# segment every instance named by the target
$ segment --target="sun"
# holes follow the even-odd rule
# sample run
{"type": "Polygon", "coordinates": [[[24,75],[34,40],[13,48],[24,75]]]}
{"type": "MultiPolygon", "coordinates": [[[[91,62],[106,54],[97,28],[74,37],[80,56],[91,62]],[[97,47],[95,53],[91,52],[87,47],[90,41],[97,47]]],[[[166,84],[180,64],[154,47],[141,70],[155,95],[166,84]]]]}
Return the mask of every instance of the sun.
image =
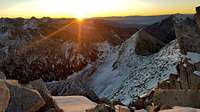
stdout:
{"type": "Polygon", "coordinates": [[[80,17],[76,19],[81,22],[82,21],[85,19],[80,17]]]}
{"type": "Polygon", "coordinates": [[[81,20],[82,22],[85,18],[87,18],[82,15],[76,15],[75,17],[77,20],[81,22],[81,20]]]}

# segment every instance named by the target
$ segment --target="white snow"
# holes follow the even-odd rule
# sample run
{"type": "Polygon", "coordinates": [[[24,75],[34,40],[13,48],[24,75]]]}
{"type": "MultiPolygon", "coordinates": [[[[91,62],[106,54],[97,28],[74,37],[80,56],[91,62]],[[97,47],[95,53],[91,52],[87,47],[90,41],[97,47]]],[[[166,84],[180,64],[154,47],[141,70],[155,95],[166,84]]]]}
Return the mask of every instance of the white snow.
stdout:
{"type": "Polygon", "coordinates": [[[161,50],[160,52],[150,56],[140,56],[135,53],[135,48],[134,44],[137,37],[137,33],[121,45],[119,49],[111,47],[107,47],[107,49],[104,53],[104,59],[103,63],[99,64],[96,71],[91,78],[87,84],[96,92],[99,97],[105,97],[111,100],[114,99],[120,99],[123,103],[128,105],[132,101],[138,96],[142,95],[149,90],[155,87],[159,81],[167,78],[170,73],[176,72],[175,66],[181,55],[177,46],[176,40],[172,42],[161,50]]]}
{"type": "Polygon", "coordinates": [[[200,77],[200,71],[195,71],[192,73],[200,77]]]}
{"type": "Polygon", "coordinates": [[[193,64],[200,62],[200,54],[198,53],[191,52],[187,52],[187,56],[185,57],[189,58],[189,62],[193,64]]]}

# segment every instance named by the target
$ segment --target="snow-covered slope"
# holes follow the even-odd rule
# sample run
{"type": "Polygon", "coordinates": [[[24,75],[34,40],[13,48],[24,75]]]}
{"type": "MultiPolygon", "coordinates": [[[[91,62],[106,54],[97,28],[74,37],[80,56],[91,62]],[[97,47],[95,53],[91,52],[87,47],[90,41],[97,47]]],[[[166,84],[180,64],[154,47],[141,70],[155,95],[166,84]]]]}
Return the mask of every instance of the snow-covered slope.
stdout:
{"type": "Polygon", "coordinates": [[[88,83],[88,87],[89,86],[96,92],[99,97],[106,97],[109,99],[120,99],[124,104],[128,104],[132,101],[138,96],[143,94],[154,87],[159,81],[167,78],[169,74],[175,72],[176,63],[181,55],[180,55],[176,40],[173,41],[160,50],[161,51],[157,53],[149,56],[140,56],[135,53],[135,42],[138,37],[138,32],[129,39],[122,44],[119,49],[110,47],[107,47],[107,52],[104,52],[105,58],[103,62],[98,66],[96,71],[93,75],[88,83]]]}

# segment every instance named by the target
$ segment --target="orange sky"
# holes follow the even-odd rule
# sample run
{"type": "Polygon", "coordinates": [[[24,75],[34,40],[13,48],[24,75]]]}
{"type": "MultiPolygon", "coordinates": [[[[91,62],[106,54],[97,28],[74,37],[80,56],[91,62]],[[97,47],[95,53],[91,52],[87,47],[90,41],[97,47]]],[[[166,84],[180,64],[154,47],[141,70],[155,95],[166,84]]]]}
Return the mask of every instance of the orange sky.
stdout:
{"type": "Polygon", "coordinates": [[[0,16],[3,17],[29,17],[33,16],[40,17],[48,16],[53,17],[79,17],[79,18],[103,16],[119,16],[140,15],[160,15],[164,14],[183,13],[194,13],[195,11],[195,7],[199,5],[200,5],[200,0],[0,0],[0,16]]]}

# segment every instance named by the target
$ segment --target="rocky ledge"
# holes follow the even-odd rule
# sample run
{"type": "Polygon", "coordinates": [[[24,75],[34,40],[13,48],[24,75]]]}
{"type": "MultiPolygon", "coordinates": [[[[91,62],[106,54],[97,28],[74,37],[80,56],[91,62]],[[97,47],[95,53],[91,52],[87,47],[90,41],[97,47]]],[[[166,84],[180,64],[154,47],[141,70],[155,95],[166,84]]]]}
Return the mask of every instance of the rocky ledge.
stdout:
{"type": "Polygon", "coordinates": [[[16,80],[5,80],[5,77],[2,73],[0,77],[4,77],[3,79],[0,79],[0,89],[1,93],[0,98],[1,102],[0,103],[0,112],[42,112],[62,112],[62,111],[57,105],[54,101],[47,88],[46,89],[46,85],[42,80],[38,80],[31,82],[29,83],[31,84],[26,84],[26,85],[18,83],[18,81],[16,80]]]}

